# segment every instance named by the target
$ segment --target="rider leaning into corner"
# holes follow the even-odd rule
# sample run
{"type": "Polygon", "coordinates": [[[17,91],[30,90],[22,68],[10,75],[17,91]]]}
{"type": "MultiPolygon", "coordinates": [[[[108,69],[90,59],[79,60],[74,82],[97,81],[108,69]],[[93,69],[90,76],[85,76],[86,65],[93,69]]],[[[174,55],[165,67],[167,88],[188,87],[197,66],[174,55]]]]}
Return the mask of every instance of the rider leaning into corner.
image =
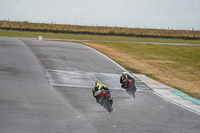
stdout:
{"type": "Polygon", "coordinates": [[[122,72],[122,76],[120,78],[120,83],[122,84],[121,87],[123,88],[127,87],[125,85],[125,83],[130,79],[134,81],[134,79],[126,72],[122,72]]]}
{"type": "Polygon", "coordinates": [[[95,92],[99,91],[100,90],[105,90],[109,92],[111,92],[106,86],[102,84],[98,81],[96,81],[93,89],[92,88],[93,97],[95,97],[96,101],[97,103],[101,102],[99,101],[100,99],[98,95],[96,96],[95,96],[95,92]]]}

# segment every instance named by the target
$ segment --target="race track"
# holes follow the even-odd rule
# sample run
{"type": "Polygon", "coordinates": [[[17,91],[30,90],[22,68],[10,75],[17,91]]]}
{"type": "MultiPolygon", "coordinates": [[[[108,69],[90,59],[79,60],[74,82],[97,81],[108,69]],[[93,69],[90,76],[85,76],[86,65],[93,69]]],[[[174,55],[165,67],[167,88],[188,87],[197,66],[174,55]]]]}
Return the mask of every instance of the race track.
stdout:
{"type": "Polygon", "coordinates": [[[174,104],[154,94],[152,90],[136,79],[138,91],[137,90],[135,99],[131,98],[124,90],[120,88],[119,79],[123,69],[118,65],[98,52],[81,44],[69,42],[47,41],[39,41],[32,38],[22,38],[0,37],[0,133],[124,133],[200,133],[200,116],[192,112],[174,104]],[[97,104],[95,100],[92,96],[92,88],[96,80],[100,81],[112,90],[112,95],[114,99],[113,108],[113,112],[107,113],[104,108],[97,104]]]}

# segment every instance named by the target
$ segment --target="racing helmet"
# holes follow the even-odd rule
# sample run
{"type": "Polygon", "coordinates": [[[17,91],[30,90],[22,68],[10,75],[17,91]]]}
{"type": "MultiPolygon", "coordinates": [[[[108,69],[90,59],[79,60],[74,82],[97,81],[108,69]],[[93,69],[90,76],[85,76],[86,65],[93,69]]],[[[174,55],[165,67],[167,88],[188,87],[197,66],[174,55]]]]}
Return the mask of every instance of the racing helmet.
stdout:
{"type": "Polygon", "coordinates": [[[123,73],[122,71],[122,75],[127,75],[127,72],[125,70],[123,73]]]}
{"type": "Polygon", "coordinates": [[[101,82],[97,81],[95,82],[95,86],[97,86],[97,84],[101,84],[99,83],[101,82]]]}

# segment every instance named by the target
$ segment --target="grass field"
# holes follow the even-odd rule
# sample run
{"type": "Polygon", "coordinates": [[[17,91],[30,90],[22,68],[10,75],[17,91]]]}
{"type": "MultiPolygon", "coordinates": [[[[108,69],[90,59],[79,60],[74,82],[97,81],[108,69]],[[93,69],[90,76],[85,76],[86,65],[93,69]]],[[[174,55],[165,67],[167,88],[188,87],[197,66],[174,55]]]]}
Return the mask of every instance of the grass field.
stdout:
{"type": "Polygon", "coordinates": [[[5,30],[0,30],[0,36],[9,36],[32,37],[37,37],[41,35],[45,38],[75,39],[86,40],[93,40],[86,42],[79,42],[92,47],[100,51],[114,60],[126,68],[133,72],[137,72],[145,74],[161,82],[176,88],[196,98],[200,99],[200,46],[178,46],[162,45],[150,44],[132,43],[135,42],[154,42],[177,43],[181,43],[200,44],[200,40],[193,40],[173,39],[151,38],[124,37],[114,36],[90,35],[72,34],[68,34],[36,32],[19,31],[5,30]]]}

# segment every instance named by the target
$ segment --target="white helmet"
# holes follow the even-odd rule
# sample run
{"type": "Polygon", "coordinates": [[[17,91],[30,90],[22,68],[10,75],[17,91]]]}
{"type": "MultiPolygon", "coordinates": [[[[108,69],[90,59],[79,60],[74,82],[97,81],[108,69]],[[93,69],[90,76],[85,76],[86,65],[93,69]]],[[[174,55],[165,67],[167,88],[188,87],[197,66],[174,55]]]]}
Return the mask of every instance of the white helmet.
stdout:
{"type": "Polygon", "coordinates": [[[127,72],[125,70],[123,73],[122,71],[122,75],[127,75],[127,72]]]}

